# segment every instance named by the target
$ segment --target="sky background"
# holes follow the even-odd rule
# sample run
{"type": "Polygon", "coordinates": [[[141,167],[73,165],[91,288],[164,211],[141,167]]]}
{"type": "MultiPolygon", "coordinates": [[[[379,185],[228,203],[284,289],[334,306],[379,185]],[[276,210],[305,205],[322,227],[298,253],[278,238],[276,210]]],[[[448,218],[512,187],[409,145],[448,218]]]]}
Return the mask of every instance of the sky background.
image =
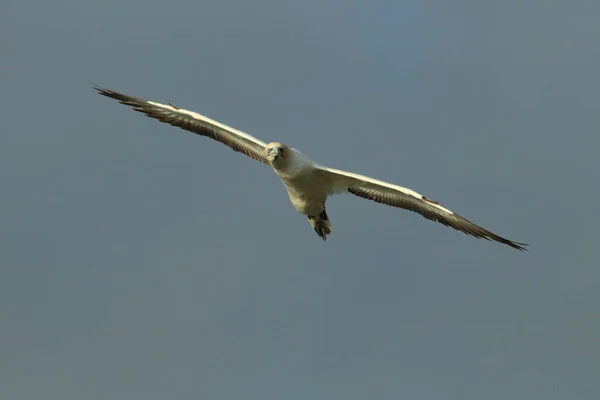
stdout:
{"type": "Polygon", "coordinates": [[[600,399],[600,264],[599,260],[600,148],[600,6],[597,0],[418,1],[276,0],[1,1],[0,12],[0,399],[183,399],[503,399],[600,399]],[[324,243],[294,209],[276,175],[267,167],[215,142],[154,121],[94,92],[87,81],[129,94],[194,110],[267,141],[278,140],[297,148],[320,163],[386,180],[419,191],[502,236],[531,244],[529,253],[469,237],[412,213],[348,196],[336,196],[327,202],[334,233],[324,243]]]}

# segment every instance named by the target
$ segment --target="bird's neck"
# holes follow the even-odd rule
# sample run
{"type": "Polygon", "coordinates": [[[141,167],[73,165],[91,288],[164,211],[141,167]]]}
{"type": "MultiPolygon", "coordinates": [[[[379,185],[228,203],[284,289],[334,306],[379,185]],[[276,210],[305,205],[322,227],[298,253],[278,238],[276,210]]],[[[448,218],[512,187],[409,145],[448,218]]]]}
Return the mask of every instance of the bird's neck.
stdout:
{"type": "Polygon", "coordinates": [[[292,177],[300,174],[308,168],[312,167],[313,164],[308,158],[298,151],[292,148],[288,155],[285,159],[281,159],[272,165],[273,168],[278,175],[282,177],[292,177]]]}

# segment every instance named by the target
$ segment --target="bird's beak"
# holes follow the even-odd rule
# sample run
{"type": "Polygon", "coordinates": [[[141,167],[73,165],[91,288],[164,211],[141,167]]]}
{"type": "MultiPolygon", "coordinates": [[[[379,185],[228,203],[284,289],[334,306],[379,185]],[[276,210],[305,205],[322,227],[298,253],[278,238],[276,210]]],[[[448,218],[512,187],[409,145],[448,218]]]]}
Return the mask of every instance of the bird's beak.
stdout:
{"type": "Polygon", "coordinates": [[[279,148],[272,148],[268,150],[268,159],[272,162],[276,160],[283,155],[283,149],[279,148]]]}

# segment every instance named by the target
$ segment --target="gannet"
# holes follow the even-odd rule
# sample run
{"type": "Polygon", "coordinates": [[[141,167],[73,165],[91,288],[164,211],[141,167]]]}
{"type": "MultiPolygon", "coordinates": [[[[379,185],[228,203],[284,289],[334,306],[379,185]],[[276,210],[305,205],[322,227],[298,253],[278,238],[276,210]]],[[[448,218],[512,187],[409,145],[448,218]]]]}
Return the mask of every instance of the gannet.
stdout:
{"type": "Polygon", "coordinates": [[[149,117],[225,144],[233,150],[244,154],[271,167],[280,178],[287,191],[290,201],[297,211],[306,216],[310,224],[319,237],[325,240],[332,231],[332,226],[327,214],[325,205],[328,197],[335,194],[349,193],[359,197],[383,204],[404,209],[418,213],[427,219],[446,225],[471,236],[501,243],[522,251],[527,244],[508,240],[485,229],[460,216],[437,202],[410,189],[361,175],[327,167],[314,162],[298,150],[276,141],[266,143],[246,133],[197,113],[177,107],[171,104],[164,104],[126,95],[91,84],[101,95],[112,98],[149,117]]]}

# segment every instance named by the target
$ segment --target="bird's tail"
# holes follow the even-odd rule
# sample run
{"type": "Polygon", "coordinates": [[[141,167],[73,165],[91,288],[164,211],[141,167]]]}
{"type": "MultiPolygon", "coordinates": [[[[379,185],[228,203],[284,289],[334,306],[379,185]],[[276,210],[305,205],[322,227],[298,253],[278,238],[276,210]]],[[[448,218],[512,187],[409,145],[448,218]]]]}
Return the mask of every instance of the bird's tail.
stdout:
{"type": "Polygon", "coordinates": [[[332,226],[325,210],[318,216],[307,216],[309,222],[317,234],[325,241],[328,234],[330,234],[332,230],[332,226]]]}

